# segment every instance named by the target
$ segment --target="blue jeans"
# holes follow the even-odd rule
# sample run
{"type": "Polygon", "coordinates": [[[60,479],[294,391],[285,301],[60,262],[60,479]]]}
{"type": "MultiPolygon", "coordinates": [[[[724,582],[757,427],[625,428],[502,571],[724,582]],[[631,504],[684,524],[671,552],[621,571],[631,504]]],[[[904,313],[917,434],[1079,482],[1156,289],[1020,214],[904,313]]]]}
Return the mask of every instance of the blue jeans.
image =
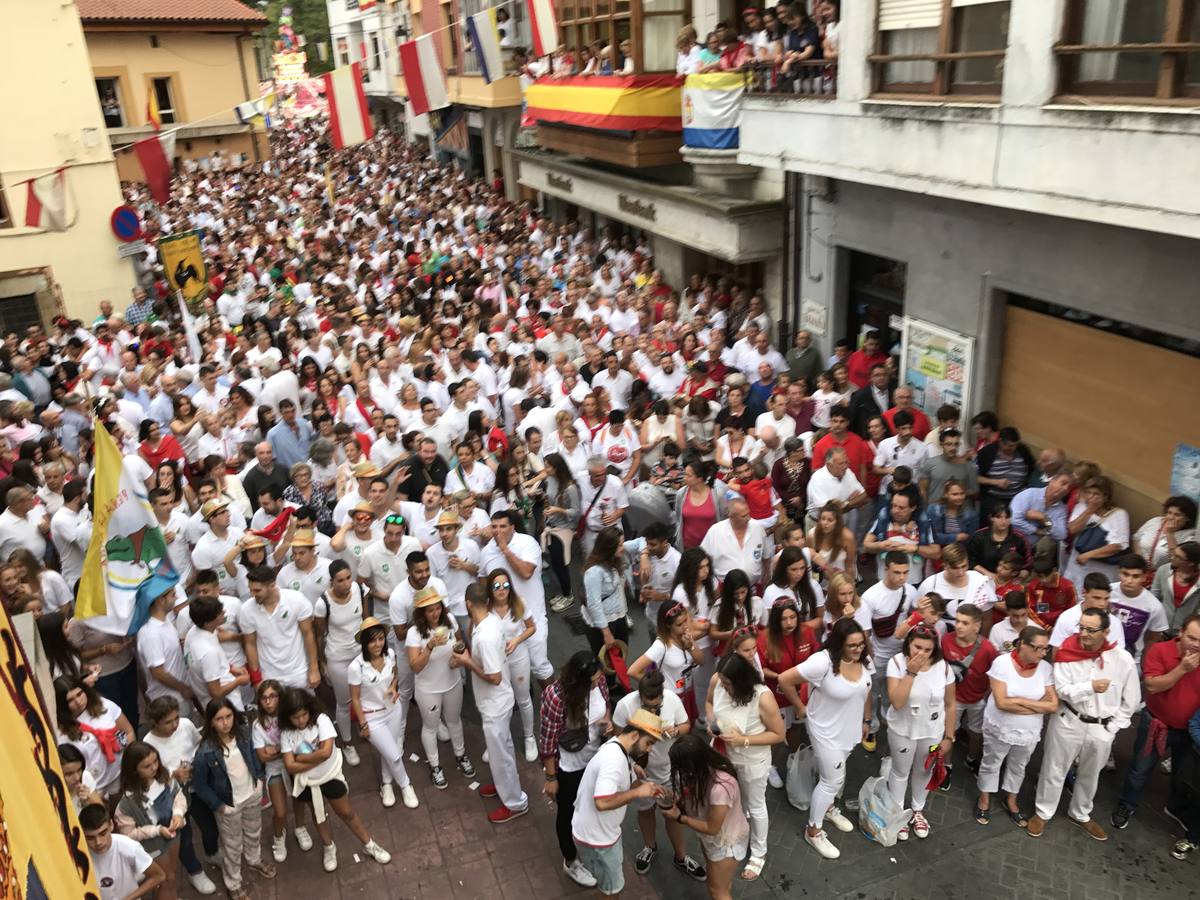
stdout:
{"type": "MultiPolygon", "coordinates": [[[[1134,755],[1121,793],[1120,804],[1134,810],[1139,805],[1144,788],[1160,760],[1160,756],[1155,747],[1145,747],[1152,717],[1148,709],[1144,708],[1140,711],[1134,746],[1134,755]]],[[[1167,806],[1177,813],[1184,807],[1185,793],[1182,776],[1190,749],[1190,739],[1187,731],[1182,729],[1168,729],[1167,740],[1167,752],[1172,762],[1172,771],[1170,777],[1170,796],[1167,806]]]]}

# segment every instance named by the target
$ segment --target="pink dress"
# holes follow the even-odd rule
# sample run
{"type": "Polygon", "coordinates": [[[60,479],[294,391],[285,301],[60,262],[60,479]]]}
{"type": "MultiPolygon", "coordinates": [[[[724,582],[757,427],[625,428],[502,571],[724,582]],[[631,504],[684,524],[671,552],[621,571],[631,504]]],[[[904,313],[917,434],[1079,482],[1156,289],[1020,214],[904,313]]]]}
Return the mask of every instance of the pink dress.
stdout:
{"type": "Polygon", "coordinates": [[[698,812],[698,817],[706,817],[709,808],[717,805],[729,807],[720,831],[715,835],[699,835],[706,858],[711,862],[729,858],[740,859],[747,854],[750,832],[749,823],[742,806],[739,785],[736,778],[724,772],[717,772],[709,792],[708,801],[704,809],[698,812]]]}

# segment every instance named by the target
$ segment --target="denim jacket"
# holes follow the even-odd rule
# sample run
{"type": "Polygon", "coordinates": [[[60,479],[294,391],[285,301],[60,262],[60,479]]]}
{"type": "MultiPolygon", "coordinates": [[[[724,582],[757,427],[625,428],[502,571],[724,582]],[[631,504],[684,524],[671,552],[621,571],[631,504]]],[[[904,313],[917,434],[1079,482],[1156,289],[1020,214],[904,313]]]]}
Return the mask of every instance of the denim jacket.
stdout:
{"type": "MultiPolygon", "coordinates": [[[[957,532],[951,533],[947,532],[945,507],[941,504],[934,504],[927,508],[926,513],[935,543],[941,546],[945,546],[955,543],[957,532]]],[[[979,528],[979,517],[977,512],[971,507],[964,505],[959,514],[960,531],[970,536],[979,528]]]]}
{"type": "Polygon", "coordinates": [[[586,601],[583,611],[585,621],[593,627],[601,629],[607,627],[608,623],[624,617],[626,613],[626,606],[623,577],[619,571],[598,565],[593,565],[584,572],[583,579],[586,601]]]}
{"type": "MultiPolygon", "coordinates": [[[[233,792],[222,750],[208,741],[203,741],[199,746],[193,759],[192,790],[198,799],[215,812],[223,806],[233,806],[233,792]]],[[[251,776],[256,783],[264,778],[264,768],[253,748],[248,732],[243,730],[237,734],[237,746],[243,757],[251,776]]]]}

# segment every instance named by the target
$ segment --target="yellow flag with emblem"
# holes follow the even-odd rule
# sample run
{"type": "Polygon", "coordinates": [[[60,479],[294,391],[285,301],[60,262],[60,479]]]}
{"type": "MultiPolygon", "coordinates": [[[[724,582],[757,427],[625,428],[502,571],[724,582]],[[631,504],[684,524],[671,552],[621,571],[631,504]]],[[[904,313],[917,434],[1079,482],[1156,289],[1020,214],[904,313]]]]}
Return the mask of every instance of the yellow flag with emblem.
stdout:
{"type": "Polygon", "coordinates": [[[204,294],[207,289],[207,267],[202,248],[199,231],[192,231],[162,238],[157,242],[166,278],[171,289],[180,292],[187,299],[192,300],[204,294]]]}

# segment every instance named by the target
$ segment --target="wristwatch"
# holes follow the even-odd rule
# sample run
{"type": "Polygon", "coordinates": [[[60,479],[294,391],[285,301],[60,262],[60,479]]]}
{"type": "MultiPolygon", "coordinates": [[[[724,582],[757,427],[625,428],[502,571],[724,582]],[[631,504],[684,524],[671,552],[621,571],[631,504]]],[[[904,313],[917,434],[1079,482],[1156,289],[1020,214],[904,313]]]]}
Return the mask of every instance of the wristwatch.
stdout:
{"type": "Polygon", "coordinates": [[[545,780],[548,782],[557,782],[557,774],[544,773],[545,780]]]}

